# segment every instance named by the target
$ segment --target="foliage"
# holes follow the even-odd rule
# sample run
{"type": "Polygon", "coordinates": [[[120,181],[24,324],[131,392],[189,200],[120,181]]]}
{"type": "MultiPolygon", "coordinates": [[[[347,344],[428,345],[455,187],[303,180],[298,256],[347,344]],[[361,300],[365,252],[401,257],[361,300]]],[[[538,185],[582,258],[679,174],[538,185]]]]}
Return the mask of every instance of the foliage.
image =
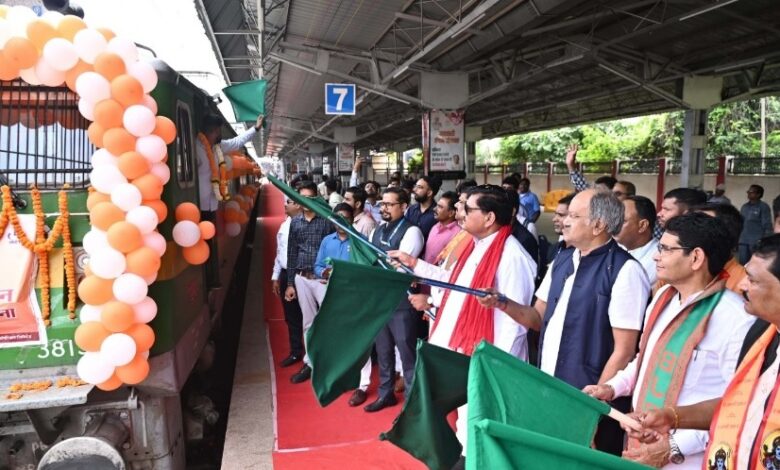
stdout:
{"type": "Polygon", "coordinates": [[[423,154],[421,149],[417,149],[412,157],[408,160],[407,165],[407,173],[412,173],[421,174],[423,170],[423,154]]]}

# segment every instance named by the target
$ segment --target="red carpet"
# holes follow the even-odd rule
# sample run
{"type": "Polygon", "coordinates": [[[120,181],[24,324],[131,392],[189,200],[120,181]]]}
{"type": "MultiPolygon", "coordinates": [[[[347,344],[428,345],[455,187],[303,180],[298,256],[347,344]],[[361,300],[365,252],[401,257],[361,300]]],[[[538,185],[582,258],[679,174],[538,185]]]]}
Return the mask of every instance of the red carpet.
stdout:
{"type": "MultiPolygon", "coordinates": [[[[279,368],[277,363],[289,353],[286,327],[280,301],[270,290],[270,282],[264,285],[264,310],[268,325],[272,357],[275,367],[277,448],[274,453],[274,469],[425,469],[424,465],[393,445],[377,440],[380,432],[389,430],[393,420],[401,410],[401,403],[377,413],[367,413],[360,407],[352,408],[347,405],[349,392],[326,408],[319,407],[309,382],[295,385],[290,382],[290,377],[301,368],[299,364],[286,368],[279,368]]],[[[265,247],[263,259],[265,264],[263,279],[270,279],[275,251],[275,234],[284,218],[283,211],[283,194],[269,185],[264,188],[262,203],[264,239],[269,241],[265,247]]],[[[372,381],[367,404],[376,399],[376,380],[372,381]]]]}

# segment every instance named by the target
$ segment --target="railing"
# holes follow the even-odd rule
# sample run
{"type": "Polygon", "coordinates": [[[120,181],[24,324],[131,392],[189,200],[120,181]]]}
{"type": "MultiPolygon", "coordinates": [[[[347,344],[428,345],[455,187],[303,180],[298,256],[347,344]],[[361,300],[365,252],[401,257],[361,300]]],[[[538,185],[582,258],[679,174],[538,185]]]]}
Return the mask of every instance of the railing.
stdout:
{"type": "Polygon", "coordinates": [[[754,175],[780,175],[780,158],[774,157],[776,158],[768,158],[764,159],[760,158],[736,158],[730,159],[727,168],[729,173],[733,174],[754,175]]]}

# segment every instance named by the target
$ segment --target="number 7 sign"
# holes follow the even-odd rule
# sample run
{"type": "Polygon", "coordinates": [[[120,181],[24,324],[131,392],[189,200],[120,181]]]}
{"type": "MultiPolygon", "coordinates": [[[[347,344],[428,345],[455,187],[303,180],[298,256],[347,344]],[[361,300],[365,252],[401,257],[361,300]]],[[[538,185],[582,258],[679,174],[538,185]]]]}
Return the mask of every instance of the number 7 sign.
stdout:
{"type": "Polygon", "coordinates": [[[356,86],[352,84],[325,83],[325,114],[330,115],[354,115],[356,106],[356,86]]]}

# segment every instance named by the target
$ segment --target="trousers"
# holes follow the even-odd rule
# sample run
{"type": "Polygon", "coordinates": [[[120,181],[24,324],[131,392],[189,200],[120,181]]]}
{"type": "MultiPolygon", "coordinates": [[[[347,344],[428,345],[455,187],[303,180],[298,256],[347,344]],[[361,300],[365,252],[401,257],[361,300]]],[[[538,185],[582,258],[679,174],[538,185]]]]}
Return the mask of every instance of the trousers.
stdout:
{"type": "Polygon", "coordinates": [[[279,278],[282,294],[281,300],[288,331],[290,354],[300,357],[304,352],[302,321],[302,312],[298,300],[286,301],[284,298],[284,291],[287,285],[288,278],[286,269],[282,269],[279,278]]]}
{"type": "Polygon", "coordinates": [[[413,378],[416,356],[417,326],[417,316],[407,299],[403,299],[394,312],[390,320],[379,332],[376,339],[376,346],[380,380],[379,391],[379,398],[387,397],[394,393],[395,365],[395,348],[397,348],[400,357],[405,385],[405,392],[408,396],[413,378]]]}

